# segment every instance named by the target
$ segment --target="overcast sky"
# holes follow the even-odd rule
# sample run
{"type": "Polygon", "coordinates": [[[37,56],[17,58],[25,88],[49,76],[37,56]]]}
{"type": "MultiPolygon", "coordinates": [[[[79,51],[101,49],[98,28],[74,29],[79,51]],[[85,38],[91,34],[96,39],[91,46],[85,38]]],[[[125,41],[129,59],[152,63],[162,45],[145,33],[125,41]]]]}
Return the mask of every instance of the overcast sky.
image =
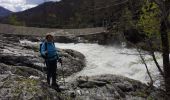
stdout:
{"type": "Polygon", "coordinates": [[[60,1],[58,0],[0,0],[0,6],[1,6],[10,10],[14,12],[21,11],[25,10],[26,9],[34,7],[44,2],[45,1],[60,1]]]}

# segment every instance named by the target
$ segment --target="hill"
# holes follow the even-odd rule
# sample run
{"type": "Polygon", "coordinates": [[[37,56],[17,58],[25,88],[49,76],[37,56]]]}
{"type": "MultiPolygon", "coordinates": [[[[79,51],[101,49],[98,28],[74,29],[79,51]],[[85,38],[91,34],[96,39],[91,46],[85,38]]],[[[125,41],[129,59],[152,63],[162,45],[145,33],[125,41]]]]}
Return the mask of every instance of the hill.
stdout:
{"type": "Polygon", "coordinates": [[[1,23],[4,23],[16,25],[21,25],[37,27],[41,27],[60,28],[75,28],[94,27],[98,27],[105,26],[111,24],[116,21],[119,21],[123,14],[126,9],[130,10],[133,14],[135,18],[138,13],[140,8],[142,4],[142,0],[92,0],[62,0],[59,2],[47,2],[40,5],[34,8],[29,9],[25,11],[16,13],[9,16],[0,20],[1,23]]]}
{"type": "Polygon", "coordinates": [[[0,17],[4,17],[10,15],[12,12],[0,6],[0,17]]]}

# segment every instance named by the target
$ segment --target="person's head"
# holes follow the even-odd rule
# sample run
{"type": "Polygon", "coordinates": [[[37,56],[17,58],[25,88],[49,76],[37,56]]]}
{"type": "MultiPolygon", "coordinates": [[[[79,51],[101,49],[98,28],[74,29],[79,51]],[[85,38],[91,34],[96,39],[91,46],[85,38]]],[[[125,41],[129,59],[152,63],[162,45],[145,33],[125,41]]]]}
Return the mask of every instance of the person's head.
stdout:
{"type": "Polygon", "coordinates": [[[53,36],[52,34],[48,33],[47,32],[46,38],[47,42],[52,42],[54,37],[53,36]]]}

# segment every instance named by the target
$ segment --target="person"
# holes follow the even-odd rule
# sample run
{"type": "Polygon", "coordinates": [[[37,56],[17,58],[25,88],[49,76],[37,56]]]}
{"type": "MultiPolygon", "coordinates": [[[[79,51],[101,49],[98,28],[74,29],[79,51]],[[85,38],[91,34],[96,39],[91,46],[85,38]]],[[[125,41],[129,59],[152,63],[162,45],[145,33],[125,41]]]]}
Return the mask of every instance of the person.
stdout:
{"type": "Polygon", "coordinates": [[[61,64],[62,63],[61,58],[58,56],[57,51],[57,50],[54,43],[54,39],[53,35],[48,33],[46,36],[45,42],[42,43],[41,51],[40,51],[42,56],[43,54],[46,58],[45,57],[45,61],[47,68],[47,82],[49,86],[56,87],[57,90],[59,90],[59,87],[57,83],[56,84],[56,80],[57,72],[56,74],[57,66],[57,62],[58,60],[61,64]],[[52,77],[52,83],[51,85],[50,81],[52,77]]]}

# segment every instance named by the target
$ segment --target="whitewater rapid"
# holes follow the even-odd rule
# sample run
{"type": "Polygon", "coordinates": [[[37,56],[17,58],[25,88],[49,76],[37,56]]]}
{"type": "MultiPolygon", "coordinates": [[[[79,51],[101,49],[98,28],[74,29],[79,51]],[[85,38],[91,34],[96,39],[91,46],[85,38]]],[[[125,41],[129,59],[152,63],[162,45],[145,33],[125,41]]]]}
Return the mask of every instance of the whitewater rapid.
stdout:
{"type": "MultiPolygon", "coordinates": [[[[71,43],[55,43],[56,47],[62,49],[70,49],[78,51],[85,55],[86,59],[86,67],[81,71],[67,78],[68,81],[79,76],[90,76],[106,74],[111,74],[124,76],[146,83],[150,81],[149,77],[146,71],[144,64],[142,64],[141,59],[136,49],[128,49],[122,46],[123,47],[111,46],[105,46],[96,44],[92,44],[78,43],[77,44],[71,43]]],[[[150,73],[151,71],[152,76],[155,81],[154,85],[158,85],[160,84],[158,79],[161,77],[158,77],[159,73],[151,57],[152,56],[147,55],[147,52],[144,52],[145,59],[147,63],[150,73]]],[[[31,42],[26,40],[24,40],[20,41],[20,42],[28,45],[30,44],[32,45],[36,45],[40,43],[31,42]]],[[[162,65],[162,58],[160,53],[156,53],[156,57],[160,65],[162,65]]]]}
{"type": "MultiPolygon", "coordinates": [[[[146,72],[146,67],[145,69],[144,63],[143,65],[136,49],[129,49],[122,47],[110,46],[106,46],[95,44],[88,44],[80,43],[76,44],[72,43],[67,44],[61,43],[55,43],[56,47],[63,49],[72,49],[80,52],[85,55],[86,59],[86,67],[80,72],[75,75],[75,77],[80,76],[91,76],[105,74],[113,74],[125,76],[133,79],[138,80],[145,83],[149,81],[149,78],[146,72]]],[[[150,71],[154,79],[156,80],[156,79],[159,74],[157,69],[152,59],[149,55],[145,55],[145,58],[150,71]]],[[[161,55],[158,53],[156,53],[156,57],[159,63],[162,64],[161,55]]],[[[159,84],[157,81],[156,82],[159,84]]]]}

